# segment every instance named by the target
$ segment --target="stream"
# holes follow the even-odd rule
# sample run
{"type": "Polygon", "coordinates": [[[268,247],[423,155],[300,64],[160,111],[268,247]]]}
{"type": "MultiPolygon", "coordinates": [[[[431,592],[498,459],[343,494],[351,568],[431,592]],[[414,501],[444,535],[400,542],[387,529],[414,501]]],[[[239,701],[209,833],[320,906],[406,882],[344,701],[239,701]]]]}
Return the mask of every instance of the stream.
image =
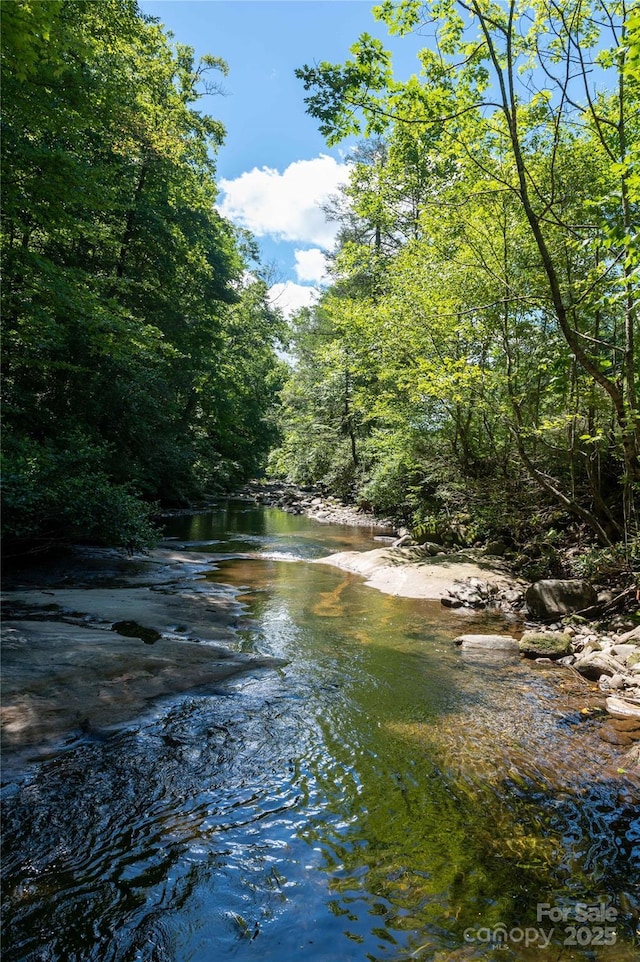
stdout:
{"type": "Polygon", "coordinates": [[[10,579],[3,674],[6,735],[3,752],[2,955],[4,962],[212,962],[224,959],[284,962],[515,960],[626,962],[640,959],[640,811],[637,779],[621,770],[616,749],[598,737],[599,719],[588,707],[588,684],[559,668],[459,651],[451,642],[461,631],[515,631],[516,625],[497,614],[445,610],[438,602],[387,596],[365,585],[362,578],[313,561],[335,551],[377,548],[373,531],[321,523],[242,501],[229,501],[205,513],[170,518],[163,547],[146,560],[91,553],[10,579]],[[153,630],[136,636],[136,624],[153,630]]]}

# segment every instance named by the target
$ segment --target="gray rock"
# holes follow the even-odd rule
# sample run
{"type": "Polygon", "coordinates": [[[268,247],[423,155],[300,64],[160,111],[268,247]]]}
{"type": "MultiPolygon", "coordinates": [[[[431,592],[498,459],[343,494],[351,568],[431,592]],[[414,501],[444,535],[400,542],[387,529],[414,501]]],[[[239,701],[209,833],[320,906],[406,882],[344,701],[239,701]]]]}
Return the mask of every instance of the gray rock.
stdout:
{"type": "Polygon", "coordinates": [[[609,653],[622,660],[629,663],[630,657],[638,655],[640,658],[640,649],[638,646],[629,644],[614,644],[610,649],[609,653]]]}
{"type": "Polygon", "coordinates": [[[624,688],[626,684],[625,678],[622,674],[618,673],[612,676],[609,681],[609,687],[613,689],[620,689],[624,688]]]}
{"type": "Polygon", "coordinates": [[[525,598],[527,606],[533,616],[543,619],[555,619],[571,613],[587,609],[597,604],[597,595],[592,585],[585,581],[576,579],[568,580],[547,579],[536,582],[527,589],[525,598]]]}
{"type": "Polygon", "coordinates": [[[444,552],[443,546],[434,542],[429,541],[422,543],[421,547],[427,551],[430,556],[435,556],[444,552]]]}
{"type": "Polygon", "coordinates": [[[631,641],[635,641],[640,645],[640,626],[638,626],[626,632],[619,637],[619,642],[625,643],[631,641]]]}
{"type": "Polygon", "coordinates": [[[608,604],[614,601],[615,597],[616,597],[615,592],[608,590],[604,590],[597,593],[597,600],[599,604],[604,605],[608,604]]]}
{"type": "Polygon", "coordinates": [[[518,641],[510,636],[497,635],[469,634],[465,634],[455,638],[455,644],[459,646],[464,650],[485,650],[502,651],[518,653],[519,649],[518,641]]]}
{"type": "Polygon", "coordinates": [[[574,664],[575,669],[588,678],[596,680],[603,674],[611,676],[624,672],[624,665],[623,665],[607,653],[603,652],[588,652],[590,653],[580,655],[574,664]]]}
{"type": "Polygon", "coordinates": [[[518,589],[507,589],[501,593],[500,598],[506,603],[514,605],[519,604],[524,600],[524,592],[518,589]]]}

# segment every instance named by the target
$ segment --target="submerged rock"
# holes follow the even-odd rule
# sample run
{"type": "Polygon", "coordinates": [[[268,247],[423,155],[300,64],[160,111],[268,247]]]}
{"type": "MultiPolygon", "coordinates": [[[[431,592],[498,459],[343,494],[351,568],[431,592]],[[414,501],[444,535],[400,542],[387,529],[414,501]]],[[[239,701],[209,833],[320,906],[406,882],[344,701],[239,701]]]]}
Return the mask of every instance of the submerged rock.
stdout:
{"type": "Polygon", "coordinates": [[[455,644],[462,648],[462,650],[481,650],[502,651],[519,653],[519,645],[516,639],[510,636],[483,634],[464,634],[454,639],[455,644]]]}

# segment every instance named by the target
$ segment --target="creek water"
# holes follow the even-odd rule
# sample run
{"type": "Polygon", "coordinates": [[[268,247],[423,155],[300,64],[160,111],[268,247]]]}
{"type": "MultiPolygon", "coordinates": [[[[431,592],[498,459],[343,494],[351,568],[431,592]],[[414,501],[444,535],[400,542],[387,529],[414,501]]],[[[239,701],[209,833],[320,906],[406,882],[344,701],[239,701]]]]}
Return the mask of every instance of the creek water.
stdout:
{"type": "Polygon", "coordinates": [[[328,962],[354,960],[631,960],[640,958],[636,934],[640,901],[640,826],[637,784],[620,769],[615,750],[598,737],[599,719],[585,709],[589,687],[562,670],[513,660],[472,658],[453,647],[452,640],[461,631],[508,631],[514,626],[496,616],[447,612],[438,603],[383,595],[348,573],[312,561],[335,550],[374,548],[371,531],[320,524],[272,509],[232,501],[202,515],[173,518],[167,526],[168,545],[183,558],[197,557],[200,596],[227,587],[238,615],[224,644],[236,653],[270,656],[280,661],[166,697],[119,725],[75,733],[37,753],[8,754],[3,789],[3,960],[79,962],[216,962],[220,959],[328,962]]]}

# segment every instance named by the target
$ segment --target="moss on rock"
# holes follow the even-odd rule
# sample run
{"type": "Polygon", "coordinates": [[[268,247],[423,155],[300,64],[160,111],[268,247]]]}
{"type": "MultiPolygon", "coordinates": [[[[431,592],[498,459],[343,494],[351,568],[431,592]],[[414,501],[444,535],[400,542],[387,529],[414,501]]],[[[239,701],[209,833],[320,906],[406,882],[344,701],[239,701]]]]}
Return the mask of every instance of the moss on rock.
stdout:
{"type": "Polygon", "coordinates": [[[571,640],[569,636],[559,632],[546,632],[526,631],[522,637],[519,644],[520,651],[527,657],[532,658],[542,657],[553,658],[559,658],[571,653],[571,640]]]}

